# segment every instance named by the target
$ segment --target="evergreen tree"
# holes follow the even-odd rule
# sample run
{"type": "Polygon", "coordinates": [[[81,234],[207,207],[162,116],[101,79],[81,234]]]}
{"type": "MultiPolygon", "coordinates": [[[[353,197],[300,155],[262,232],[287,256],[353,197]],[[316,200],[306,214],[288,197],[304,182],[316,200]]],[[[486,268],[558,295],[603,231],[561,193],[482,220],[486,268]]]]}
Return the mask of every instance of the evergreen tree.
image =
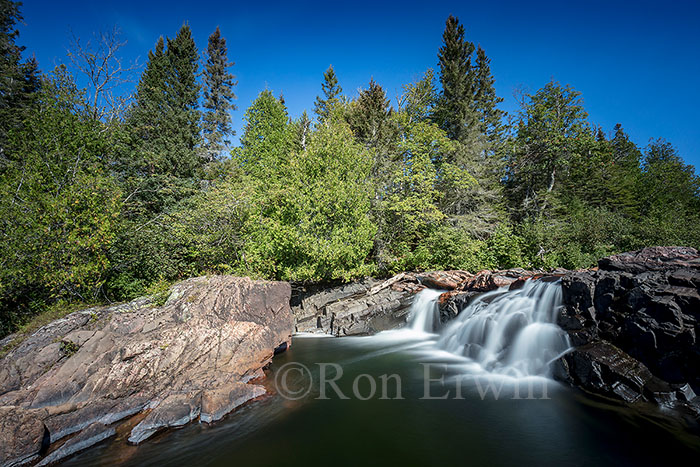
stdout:
{"type": "Polygon", "coordinates": [[[172,165],[173,174],[177,176],[193,176],[199,164],[196,158],[195,150],[200,138],[200,130],[199,126],[200,116],[198,105],[200,87],[197,83],[196,79],[198,72],[198,54],[189,25],[184,24],[174,39],[168,39],[167,56],[169,68],[165,79],[170,113],[168,120],[170,133],[169,147],[170,151],[169,161],[172,165]]]}
{"type": "Polygon", "coordinates": [[[24,62],[21,61],[21,55],[25,48],[16,44],[19,32],[16,28],[17,23],[23,21],[19,9],[21,3],[8,0],[0,0],[0,163],[10,155],[6,153],[7,135],[9,131],[20,127],[23,120],[30,116],[36,93],[39,89],[40,83],[38,65],[35,58],[31,58],[24,62]]]}
{"type": "Polygon", "coordinates": [[[330,65],[328,69],[323,73],[324,81],[321,86],[324,96],[324,98],[317,96],[315,103],[314,111],[318,116],[320,122],[324,122],[329,116],[334,106],[341,102],[342,88],[338,83],[337,77],[332,65],[330,65]]]}
{"type": "Polygon", "coordinates": [[[151,174],[166,174],[178,178],[192,177],[202,162],[196,157],[195,148],[199,142],[199,115],[198,106],[199,86],[196,82],[197,68],[197,51],[188,25],[183,25],[175,39],[167,39],[167,51],[162,36],[158,41],[153,51],[149,53],[149,61],[138,85],[134,105],[129,116],[129,123],[138,141],[140,154],[139,163],[141,170],[151,174]]]}
{"type": "Polygon", "coordinates": [[[393,133],[389,118],[392,112],[389,101],[383,88],[371,78],[368,89],[361,91],[359,97],[353,104],[352,110],[349,118],[351,127],[356,138],[367,147],[379,148],[387,143],[393,133]]]}
{"type": "Polygon", "coordinates": [[[503,101],[503,98],[498,97],[495,92],[494,83],[495,81],[491,73],[490,66],[490,60],[486,55],[483,49],[479,45],[477,52],[474,75],[474,109],[476,112],[479,124],[479,129],[482,134],[486,135],[488,142],[492,145],[499,143],[502,138],[503,127],[502,120],[504,112],[498,109],[497,105],[503,101]]]}
{"type": "Polygon", "coordinates": [[[232,88],[237,84],[234,75],[230,74],[228,69],[235,64],[228,61],[227,54],[226,40],[221,36],[219,26],[210,36],[206,55],[207,59],[204,72],[204,107],[206,111],[203,118],[204,147],[206,151],[206,158],[210,161],[215,160],[230,143],[229,136],[233,136],[235,132],[231,127],[231,119],[230,112],[238,108],[231,101],[236,98],[232,88]]]}
{"type": "Polygon", "coordinates": [[[443,45],[438,52],[442,90],[435,113],[435,119],[438,124],[448,135],[453,140],[464,141],[468,139],[468,132],[474,125],[476,117],[473,110],[474,80],[474,74],[471,64],[471,55],[474,50],[474,44],[464,39],[464,27],[460,24],[458,19],[450,15],[447,20],[445,30],[443,34],[443,45]]]}
{"type": "Polygon", "coordinates": [[[612,155],[609,172],[609,176],[606,181],[607,190],[610,194],[610,204],[613,208],[631,218],[639,217],[640,199],[638,191],[641,174],[641,162],[642,156],[641,152],[624,131],[620,123],[614,126],[615,135],[610,142],[612,155]]]}
{"type": "Polygon", "coordinates": [[[157,157],[166,150],[165,140],[167,136],[163,130],[163,120],[167,115],[169,111],[167,99],[166,76],[169,68],[167,59],[165,55],[165,40],[160,36],[153,50],[148,52],[148,61],[136,89],[135,102],[128,116],[129,127],[140,144],[141,155],[140,159],[133,162],[132,176],[134,170],[147,173],[155,173],[157,157]]]}
{"type": "Polygon", "coordinates": [[[122,156],[123,183],[130,202],[127,211],[132,213],[128,217],[134,217],[144,213],[157,214],[194,191],[197,185],[195,179],[205,160],[197,154],[200,139],[198,102],[199,86],[196,82],[198,59],[197,51],[188,25],[183,25],[175,39],[159,39],[153,51],[149,52],[149,60],[138,84],[134,104],[129,112],[127,122],[132,138],[132,148],[122,156]]]}

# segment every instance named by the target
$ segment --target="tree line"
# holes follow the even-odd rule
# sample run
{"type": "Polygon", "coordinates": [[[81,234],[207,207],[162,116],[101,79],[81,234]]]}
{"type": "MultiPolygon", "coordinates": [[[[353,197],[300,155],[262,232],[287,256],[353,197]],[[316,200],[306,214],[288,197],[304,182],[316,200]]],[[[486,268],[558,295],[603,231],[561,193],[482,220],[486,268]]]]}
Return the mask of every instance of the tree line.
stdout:
{"type": "Polygon", "coordinates": [[[520,111],[511,116],[501,112],[486,51],[466,39],[463,25],[454,16],[447,19],[436,72],[429,68],[420,79],[404,86],[393,107],[381,85],[372,79],[354,98],[345,94],[332,65],[324,72],[312,119],[305,111],[297,120],[289,116],[283,97],[264,89],[244,114],[245,124],[239,146],[232,145],[235,86],[225,40],[217,27],[201,55],[186,23],[173,38],[160,38],[151,50],[129,105],[118,105],[99,92],[107,88],[104,77],[122,66],[100,69],[120,46],[114,35],[100,36],[103,46],[94,53],[77,48],[71,58],[104,57],[76,68],[93,76],[90,93],[78,87],[72,70],[64,66],[42,74],[35,59],[23,60],[15,24],[22,20],[18,2],[0,1],[0,336],[12,331],[38,312],[71,301],[94,303],[129,300],[178,279],[202,274],[221,273],[295,281],[348,280],[364,276],[386,276],[404,270],[587,267],[601,256],[649,245],[673,244],[700,247],[700,180],[669,143],[659,138],[640,150],[617,124],[610,134],[589,122],[579,91],[553,81],[532,94],[522,94],[520,111]]]}

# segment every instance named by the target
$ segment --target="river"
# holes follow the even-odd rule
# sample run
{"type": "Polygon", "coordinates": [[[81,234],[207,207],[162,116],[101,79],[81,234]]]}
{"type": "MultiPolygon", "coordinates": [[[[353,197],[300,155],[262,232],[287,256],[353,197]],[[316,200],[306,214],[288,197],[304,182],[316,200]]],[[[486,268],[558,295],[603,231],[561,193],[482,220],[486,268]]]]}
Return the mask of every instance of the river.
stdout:
{"type": "Polygon", "coordinates": [[[440,328],[435,300],[439,294],[427,290],[416,299],[406,328],[373,336],[335,338],[305,335],[295,336],[291,348],[274,359],[264,383],[270,394],[243,406],[217,424],[194,424],[161,434],[139,446],[125,446],[123,434],[66,461],[67,466],[87,466],[111,464],[150,466],[179,465],[310,466],[371,464],[516,466],[525,465],[589,466],[662,465],[682,454],[696,457],[700,451],[700,439],[688,434],[679,423],[655,408],[635,410],[607,401],[597,400],[555,382],[549,375],[551,361],[569,346],[565,336],[551,322],[559,298],[556,285],[540,285],[515,293],[502,291],[484,295],[447,326],[440,328]]]}

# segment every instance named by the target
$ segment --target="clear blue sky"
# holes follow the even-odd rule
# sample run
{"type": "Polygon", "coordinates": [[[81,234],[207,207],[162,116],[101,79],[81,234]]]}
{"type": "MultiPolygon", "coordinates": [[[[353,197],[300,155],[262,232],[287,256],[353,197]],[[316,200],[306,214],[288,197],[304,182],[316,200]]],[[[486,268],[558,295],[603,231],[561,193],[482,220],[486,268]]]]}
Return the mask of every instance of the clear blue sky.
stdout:
{"type": "Polygon", "coordinates": [[[292,117],[313,108],[313,102],[320,89],[323,71],[332,63],[347,94],[351,97],[373,77],[385,87],[392,99],[403,84],[414,80],[428,67],[437,68],[437,54],[446,17],[454,13],[466,27],[468,40],[481,44],[491,59],[498,94],[506,99],[501,108],[511,112],[518,108],[512,92],[518,87],[534,92],[552,78],[582,92],[590,121],[609,130],[619,121],[637,144],[645,147],[649,138],[664,137],[676,146],[687,162],[700,167],[700,0],[645,1],[498,1],[494,0],[437,2],[408,0],[391,2],[227,1],[50,1],[27,1],[22,8],[25,19],[19,42],[38,57],[42,70],[48,71],[65,59],[70,30],[85,39],[94,31],[119,25],[128,44],[123,53],[128,60],[140,57],[141,64],[160,35],[173,37],[184,21],[189,22],[200,50],[206,47],[207,36],[219,25],[229,47],[229,58],[236,63],[232,70],[238,79],[238,111],[232,115],[239,134],[244,111],[260,91],[266,88],[284,95],[292,117]]]}

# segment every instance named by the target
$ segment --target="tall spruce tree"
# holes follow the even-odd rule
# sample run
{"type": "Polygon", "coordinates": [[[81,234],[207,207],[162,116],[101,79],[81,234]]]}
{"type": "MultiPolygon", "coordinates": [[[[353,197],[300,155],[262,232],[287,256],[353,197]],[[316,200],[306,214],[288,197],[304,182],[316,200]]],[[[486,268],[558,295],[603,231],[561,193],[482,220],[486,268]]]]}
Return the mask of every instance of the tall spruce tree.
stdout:
{"type": "Polygon", "coordinates": [[[338,83],[337,76],[331,64],[328,69],[323,73],[324,81],[321,86],[324,97],[317,96],[315,103],[314,111],[318,116],[320,122],[324,122],[329,116],[334,106],[341,102],[342,88],[338,83]]]}
{"type": "Polygon", "coordinates": [[[178,178],[193,177],[204,159],[197,156],[195,151],[200,139],[198,102],[200,86],[196,82],[198,63],[197,51],[188,25],[183,25],[174,40],[167,38],[167,50],[163,38],[159,39],[153,52],[149,52],[149,61],[138,85],[134,105],[129,116],[129,123],[136,136],[140,154],[138,162],[142,172],[153,174],[163,174],[178,178]]]}
{"type": "Polygon", "coordinates": [[[171,140],[169,142],[173,174],[177,176],[193,176],[200,163],[195,154],[195,148],[198,144],[200,139],[200,113],[198,109],[198,104],[200,87],[197,83],[198,65],[198,53],[189,25],[184,24],[174,39],[169,39],[166,54],[169,66],[166,76],[166,83],[169,109],[170,113],[168,120],[171,140]]]}
{"type": "Polygon", "coordinates": [[[443,45],[439,50],[438,54],[442,89],[435,112],[436,123],[445,131],[452,140],[464,141],[468,139],[469,132],[475,124],[476,117],[473,110],[474,80],[474,74],[471,64],[471,55],[475,48],[473,43],[465,40],[464,27],[460,24],[458,19],[450,15],[447,20],[443,36],[443,45]]]}
{"type": "Polygon", "coordinates": [[[207,58],[204,73],[204,106],[205,110],[202,127],[204,138],[205,158],[210,161],[215,160],[230,143],[229,136],[234,136],[236,132],[232,129],[230,112],[238,108],[231,101],[236,98],[232,88],[238,83],[228,69],[235,64],[228,61],[226,41],[221,35],[218,25],[216,30],[210,35],[206,54],[207,58]]]}
{"type": "Polygon", "coordinates": [[[134,104],[128,114],[127,124],[132,136],[133,148],[121,159],[124,163],[122,168],[124,183],[130,202],[127,209],[130,217],[137,217],[143,214],[152,215],[161,212],[196,189],[196,178],[205,160],[197,154],[200,137],[198,102],[200,88],[196,81],[198,62],[198,54],[188,25],[183,25],[175,39],[159,39],[153,51],[149,52],[149,60],[138,84],[134,104]]]}
{"type": "Polygon", "coordinates": [[[135,137],[141,153],[139,158],[132,162],[134,167],[131,171],[133,176],[135,171],[142,174],[156,172],[158,156],[166,150],[165,140],[167,136],[163,130],[163,121],[169,110],[167,99],[166,77],[169,67],[165,51],[165,40],[160,36],[153,50],[148,52],[148,62],[137,86],[134,105],[129,113],[128,120],[129,127],[135,137]]]}
{"type": "Polygon", "coordinates": [[[502,102],[503,98],[498,97],[495,91],[494,84],[495,80],[490,69],[490,60],[480,45],[477,49],[477,54],[474,69],[474,110],[476,111],[480,132],[486,136],[488,142],[492,145],[498,144],[502,137],[503,128],[502,119],[505,113],[496,107],[502,102]]]}

